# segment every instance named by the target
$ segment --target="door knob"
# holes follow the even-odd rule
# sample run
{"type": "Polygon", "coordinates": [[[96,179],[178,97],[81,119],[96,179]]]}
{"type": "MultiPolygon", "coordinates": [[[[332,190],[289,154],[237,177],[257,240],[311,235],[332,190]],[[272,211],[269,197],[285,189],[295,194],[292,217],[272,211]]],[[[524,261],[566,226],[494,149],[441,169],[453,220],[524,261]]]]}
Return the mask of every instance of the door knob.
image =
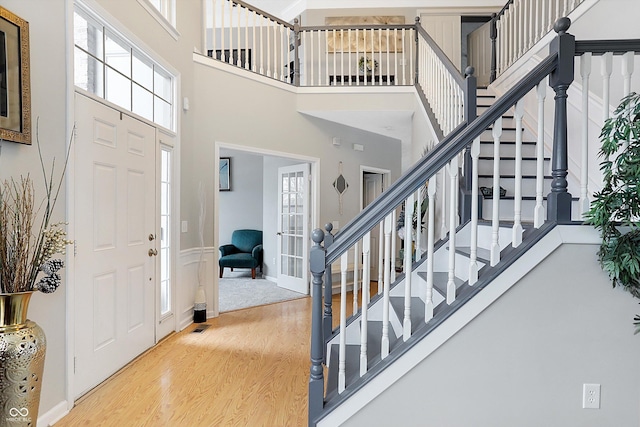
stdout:
{"type": "Polygon", "coordinates": [[[281,236],[283,234],[281,232],[277,232],[276,234],[277,236],[281,236]]]}
{"type": "Polygon", "coordinates": [[[153,249],[149,249],[148,253],[149,257],[153,256],[157,256],[157,250],[153,249]]]}
{"type": "Polygon", "coordinates": [[[153,241],[155,238],[155,236],[152,232],[150,235],[149,233],[148,239],[149,241],[153,241]]]}

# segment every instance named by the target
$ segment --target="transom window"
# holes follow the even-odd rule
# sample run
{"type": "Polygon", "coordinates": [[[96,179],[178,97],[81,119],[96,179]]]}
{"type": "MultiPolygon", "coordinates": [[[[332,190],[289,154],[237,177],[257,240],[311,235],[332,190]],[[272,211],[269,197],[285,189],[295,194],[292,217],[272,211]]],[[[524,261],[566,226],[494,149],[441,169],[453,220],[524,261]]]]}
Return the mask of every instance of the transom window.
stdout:
{"type": "Polygon", "coordinates": [[[175,27],[175,16],[174,12],[175,8],[175,0],[147,0],[153,7],[157,9],[160,14],[170,23],[175,27]]]}
{"type": "Polygon", "coordinates": [[[75,85],[170,130],[174,130],[174,76],[127,40],[86,11],[76,6],[74,14],[74,79],[75,85]]]}

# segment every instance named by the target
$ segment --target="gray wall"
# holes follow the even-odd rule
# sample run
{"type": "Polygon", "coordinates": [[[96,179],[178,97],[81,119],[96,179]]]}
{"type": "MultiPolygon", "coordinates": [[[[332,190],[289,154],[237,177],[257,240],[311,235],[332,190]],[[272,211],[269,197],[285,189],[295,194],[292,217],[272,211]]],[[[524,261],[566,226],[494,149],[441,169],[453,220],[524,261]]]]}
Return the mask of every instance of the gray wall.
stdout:
{"type": "Polygon", "coordinates": [[[609,280],[601,270],[596,259],[597,245],[565,245],[560,247],[493,304],[414,369],[344,424],[350,426],[373,425],[473,427],[569,427],[638,426],[640,415],[638,404],[640,397],[640,370],[637,363],[640,352],[640,338],[633,335],[633,316],[639,312],[637,300],[618,288],[612,290],[609,280]],[[582,386],[585,382],[601,384],[601,410],[582,409],[582,386]]]}

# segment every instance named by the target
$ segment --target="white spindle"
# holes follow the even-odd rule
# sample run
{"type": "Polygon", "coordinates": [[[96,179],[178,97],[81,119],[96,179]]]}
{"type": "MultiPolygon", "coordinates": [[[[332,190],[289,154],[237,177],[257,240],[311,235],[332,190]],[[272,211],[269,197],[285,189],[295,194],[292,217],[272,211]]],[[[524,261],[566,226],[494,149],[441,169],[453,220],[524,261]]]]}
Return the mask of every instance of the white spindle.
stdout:
{"type": "MultiPolygon", "coordinates": [[[[216,59],[217,36],[217,29],[216,14],[217,0],[212,0],[212,9],[211,13],[212,19],[212,46],[211,44],[212,50],[212,57],[216,59]]],[[[203,28],[206,28],[206,20],[205,18],[204,23],[203,28]]]]}
{"type": "MultiPolygon", "coordinates": [[[[563,0],[556,0],[556,18],[558,18],[562,16],[561,13],[561,1],[563,0]]],[[[552,21],[553,23],[553,18],[552,21]]]]}
{"type": "Polygon", "coordinates": [[[472,285],[476,283],[478,279],[477,246],[478,212],[478,160],[480,152],[480,138],[478,137],[472,143],[470,152],[472,161],[472,184],[471,207],[470,253],[469,272],[469,277],[468,284],[472,285]]]}
{"type": "Polygon", "coordinates": [[[546,19],[547,15],[548,17],[547,11],[547,7],[551,8],[548,2],[544,1],[540,1],[540,13],[539,11],[540,21],[539,34],[538,39],[542,38],[546,33],[547,31],[548,25],[546,19]]]}
{"type": "MultiPolygon", "coordinates": [[[[334,45],[333,65],[333,67],[334,85],[337,85],[337,69],[336,50],[336,46],[334,45]]],[[[336,39],[336,30],[334,29],[333,28],[332,32],[334,43],[336,39]]],[[[327,57],[327,62],[328,60],[328,55],[327,57]]]]}
{"type": "Polygon", "coordinates": [[[360,256],[359,249],[359,241],[354,244],[354,251],[353,274],[353,313],[355,314],[358,309],[358,298],[359,276],[359,260],[360,256]]]}
{"type": "MultiPolygon", "coordinates": [[[[409,43],[410,51],[409,51],[410,71],[412,77],[410,82],[414,82],[415,77],[414,58],[415,57],[413,49],[414,47],[414,43],[409,43]]],[[[412,31],[415,33],[415,30],[412,31]]],[[[404,53],[404,48],[403,51],[404,53]]]]}
{"type": "Polygon", "coordinates": [[[545,219],[545,210],[543,204],[544,178],[544,104],[546,96],[546,82],[542,82],[537,85],[536,91],[538,103],[538,123],[536,149],[536,203],[534,213],[534,228],[540,228],[545,219]]]}
{"type": "MultiPolygon", "coordinates": [[[[356,66],[356,70],[355,85],[359,86],[360,82],[359,81],[359,72],[360,74],[359,66],[356,66]]],[[[355,44],[356,46],[356,54],[355,56],[356,60],[356,64],[360,57],[359,44],[359,42],[355,44]]],[[[359,29],[355,29],[355,40],[359,40],[359,29]]],[[[363,36],[366,37],[366,31],[363,31],[363,36]]]]}
{"type": "Polygon", "coordinates": [[[624,80],[623,96],[628,96],[631,92],[631,78],[634,71],[634,51],[623,53],[622,58],[622,73],[624,80]]]}
{"type": "Polygon", "coordinates": [[[515,34],[514,41],[516,49],[515,49],[512,63],[516,61],[518,57],[522,56],[524,27],[522,20],[522,6],[520,2],[514,1],[513,5],[515,17],[514,21],[515,29],[515,34]]]}
{"type": "Polygon", "coordinates": [[[522,120],[524,112],[524,106],[522,98],[516,103],[514,116],[516,125],[515,161],[515,177],[514,212],[514,224],[512,230],[512,247],[518,247],[522,242],[522,238],[523,228],[521,222],[522,196],[522,120]]]}
{"type": "Polygon", "coordinates": [[[394,54],[394,71],[395,79],[394,84],[397,85],[399,84],[398,65],[398,50],[397,52],[398,47],[397,43],[398,37],[398,32],[396,27],[394,31],[393,37],[395,49],[394,54]]]}
{"type": "Polygon", "coordinates": [[[397,234],[397,227],[394,225],[398,222],[396,217],[397,213],[394,209],[391,214],[392,218],[392,222],[393,226],[391,230],[391,260],[390,279],[392,283],[396,281],[396,268],[397,234]]]}
{"type": "MultiPolygon", "coordinates": [[[[382,71],[382,66],[383,62],[382,57],[383,53],[382,48],[382,31],[383,30],[379,29],[377,30],[378,36],[378,41],[379,63],[378,73],[379,79],[379,84],[381,85],[383,84],[382,71]]],[[[373,75],[375,75],[376,70],[374,66],[373,75]]]]}
{"type": "MultiPolygon", "coordinates": [[[[340,65],[341,85],[344,86],[345,84],[345,80],[346,76],[344,70],[344,53],[343,49],[344,37],[344,30],[340,28],[340,38],[341,42],[340,51],[340,65]]],[[[334,61],[337,54],[338,56],[338,51],[336,50],[334,56],[334,61]]],[[[335,76],[335,71],[334,74],[335,76]]],[[[336,48],[337,49],[337,45],[336,48]]]]}
{"type": "Polygon", "coordinates": [[[457,207],[458,181],[458,156],[455,156],[449,163],[447,167],[450,178],[450,191],[451,189],[449,220],[449,257],[448,272],[447,293],[446,300],[447,304],[452,304],[455,300],[456,296],[455,275],[455,271],[456,231],[457,207]]]}
{"type": "Polygon", "coordinates": [[[363,238],[363,249],[362,254],[363,258],[362,297],[362,308],[360,330],[361,335],[360,356],[360,376],[363,376],[368,370],[367,350],[368,340],[368,313],[370,286],[370,245],[371,237],[370,232],[367,232],[363,238]]]}
{"type": "Polygon", "coordinates": [[[237,9],[237,22],[236,26],[237,36],[236,48],[237,52],[236,64],[234,64],[238,67],[242,67],[241,60],[241,44],[242,46],[241,39],[241,27],[240,23],[241,13],[241,6],[235,9],[237,9]]]}
{"type": "MultiPolygon", "coordinates": [[[[352,55],[353,57],[351,50],[351,43],[348,43],[348,73],[346,73],[350,75],[352,68],[352,55]]],[[[348,29],[348,40],[352,40],[351,29],[348,29]]],[[[352,80],[353,79],[349,78],[349,85],[352,85],[352,80]]]]}
{"type": "Polygon", "coordinates": [[[286,81],[287,76],[289,68],[289,64],[285,60],[285,54],[288,53],[288,41],[286,35],[286,27],[281,24],[278,24],[280,31],[281,60],[280,73],[281,71],[281,81],[286,81]]]}
{"type": "Polygon", "coordinates": [[[378,295],[382,293],[383,286],[384,272],[384,220],[382,220],[379,225],[378,251],[378,276],[377,289],[378,295]]]}
{"type": "MultiPolygon", "coordinates": [[[[227,61],[225,52],[226,48],[225,37],[226,28],[225,15],[225,5],[224,0],[221,4],[221,56],[221,60],[225,62],[227,61]]],[[[213,53],[214,55],[216,54],[215,49],[213,53]]]]}
{"type": "Polygon", "coordinates": [[[498,118],[493,126],[492,133],[494,141],[494,159],[493,175],[492,216],[492,232],[491,255],[491,266],[495,266],[500,260],[499,229],[500,187],[500,138],[502,134],[502,118],[498,118]]]}
{"type": "Polygon", "coordinates": [[[425,323],[432,319],[434,314],[433,291],[434,256],[435,226],[435,199],[437,184],[437,174],[434,174],[429,180],[427,189],[428,199],[427,251],[427,283],[425,305],[425,323]]]}
{"type": "Polygon", "coordinates": [[[389,353],[389,334],[390,312],[390,270],[389,266],[391,231],[391,217],[389,214],[383,222],[384,222],[384,273],[383,313],[383,318],[381,344],[381,358],[383,359],[387,357],[389,353]]]}
{"type": "Polygon", "coordinates": [[[265,74],[264,67],[264,56],[265,50],[264,33],[266,25],[265,24],[265,20],[266,18],[262,15],[260,15],[260,19],[261,23],[260,28],[260,74],[263,75],[265,74]]]}
{"type": "Polygon", "coordinates": [[[423,193],[419,189],[417,192],[417,197],[416,197],[418,209],[416,213],[417,220],[417,224],[415,232],[416,233],[415,238],[415,257],[416,261],[420,260],[422,256],[422,243],[423,239],[422,234],[421,220],[420,216],[421,210],[420,208],[422,203],[423,197],[423,193]]]}
{"type": "Polygon", "coordinates": [[[340,308],[340,329],[339,354],[338,393],[342,393],[345,389],[346,381],[346,320],[347,314],[346,310],[347,300],[347,278],[348,256],[348,252],[344,252],[341,257],[341,285],[340,308]]]}
{"type": "Polygon", "coordinates": [[[603,123],[609,118],[610,114],[610,79],[612,72],[613,54],[612,52],[608,52],[602,55],[601,64],[601,72],[603,83],[603,123]]]}
{"type": "Polygon", "coordinates": [[[255,57],[257,44],[256,43],[256,32],[257,28],[256,23],[257,19],[257,15],[255,11],[252,11],[253,22],[252,33],[252,43],[253,53],[254,57],[251,65],[253,73],[254,72],[256,72],[257,67],[256,62],[257,64],[257,61],[255,57]]]}
{"type": "MultiPolygon", "coordinates": [[[[401,61],[402,73],[402,85],[406,85],[406,53],[405,55],[406,50],[405,37],[406,31],[403,27],[401,30],[402,50],[401,54],[400,55],[402,59],[401,61]]],[[[397,57],[397,53],[396,51],[396,55],[397,57]]],[[[397,60],[396,63],[397,65],[397,60]]],[[[397,71],[396,74],[397,76],[397,71]]]]}
{"type": "MultiPolygon", "coordinates": [[[[272,44],[271,40],[273,27],[273,22],[269,18],[267,21],[267,76],[270,77],[274,76],[276,72],[275,73],[275,69],[272,75],[271,66],[274,65],[276,64],[272,64],[272,44]]],[[[276,34],[273,34],[274,39],[276,34]]]]}
{"type": "MultiPolygon", "coordinates": [[[[412,329],[411,318],[411,310],[412,266],[412,236],[414,208],[414,203],[415,199],[414,194],[411,194],[406,201],[405,206],[404,229],[404,260],[403,260],[405,276],[404,283],[405,287],[404,292],[404,308],[403,331],[403,340],[406,341],[410,338],[412,329]]],[[[421,210],[418,206],[418,212],[421,210]]],[[[416,227],[420,227],[419,223],[416,227]]]]}
{"type": "Polygon", "coordinates": [[[233,11],[232,7],[234,2],[230,1],[227,3],[229,6],[229,55],[228,64],[236,65],[233,58],[233,54],[234,46],[238,46],[234,42],[234,36],[233,11]]]}
{"type": "MultiPolygon", "coordinates": [[[[325,64],[326,84],[328,85],[330,84],[329,77],[329,51],[328,46],[325,46],[325,64]]],[[[325,40],[328,36],[328,33],[326,31],[324,32],[325,40]]],[[[319,52],[321,52],[321,48],[319,40],[318,51],[319,52]]],[[[333,30],[334,32],[334,40],[335,38],[335,30],[333,30]]],[[[334,73],[335,75],[335,71],[334,69],[334,73]]],[[[335,67],[335,62],[334,65],[335,67]]]]}
{"type": "Polygon", "coordinates": [[[441,208],[441,219],[442,217],[441,225],[440,238],[444,238],[448,231],[447,226],[447,222],[445,218],[447,218],[446,214],[447,210],[447,185],[446,172],[443,167],[441,174],[442,189],[441,208]]]}
{"type": "Polygon", "coordinates": [[[389,31],[390,31],[387,27],[386,32],[386,59],[387,79],[387,85],[391,85],[390,72],[391,68],[390,63],[390,53],[389,48],[390,42],[389,31]]]}
{"type": "Polygon", "coordinates": [[[588,112],[589,108],[589,79],[591,71],[591,66],[592,54],[588,52],[582,55],[580,59],[580,71],[582,79],[582,137],[581,168],[581,177],[580,186],[581,192],[579,205],[581,214],[589,211],[588,184],[588,154],[589,144],[588,140],[589,136],[588,134],[589,116],[588,112]]]}
{"type": "Polygon", "coordinates": [[[245,28],[244,42],[245,56],[245,60],[243,65],[246,70],[249,70],[249,61],[248,63],[249,55],[248,56],[249,49],[249,45],[248,47],[249,41],[249,35],[248,31],[249,27],[249,12],[250,12],[248,8],[244,8],[245,14],[245,24],[244,28],[245,28]]]}

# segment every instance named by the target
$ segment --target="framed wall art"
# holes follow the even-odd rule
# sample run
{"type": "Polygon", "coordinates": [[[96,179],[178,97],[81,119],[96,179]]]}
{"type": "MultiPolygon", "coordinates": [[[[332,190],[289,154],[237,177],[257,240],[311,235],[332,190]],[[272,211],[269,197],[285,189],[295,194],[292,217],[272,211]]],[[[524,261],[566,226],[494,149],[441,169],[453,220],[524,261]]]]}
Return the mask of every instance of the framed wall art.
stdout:
{"type": "Polygon", "coordinates": [[[219,163],[219,191],[231,191],[230,180],[231,175],[230,171],[231,165],[231,159],[228,157],[221,157],[219,163]]]}
{"type": "Polygon", "coordinates": [[[0,6],[0,139],[26,144],[31,144],[31,123],[29,45],[29,27],[28,22],[0,6]]]}

